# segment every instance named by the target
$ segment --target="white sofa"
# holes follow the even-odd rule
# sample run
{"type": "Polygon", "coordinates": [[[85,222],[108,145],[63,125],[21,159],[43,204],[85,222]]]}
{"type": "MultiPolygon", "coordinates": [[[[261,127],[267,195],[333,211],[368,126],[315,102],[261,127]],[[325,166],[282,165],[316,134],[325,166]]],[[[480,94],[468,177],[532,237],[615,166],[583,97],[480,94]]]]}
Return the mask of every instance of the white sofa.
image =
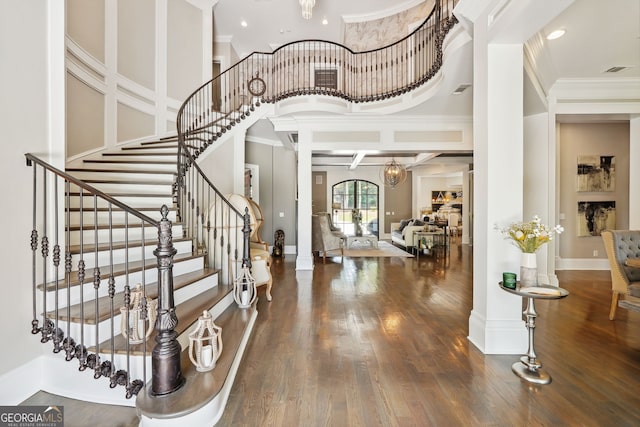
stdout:
{"type": "Polygon", "coordinates": [[[411,223],[403,227],[402,226],[402,222],[394,222],[390,224],[391,235],[391,239],[393,243],[406,249],[411,249],[414,245],[414,232],[419,231],[423,231],[425,227],[424,222],[419,225],[412,225],[411,223]]]}

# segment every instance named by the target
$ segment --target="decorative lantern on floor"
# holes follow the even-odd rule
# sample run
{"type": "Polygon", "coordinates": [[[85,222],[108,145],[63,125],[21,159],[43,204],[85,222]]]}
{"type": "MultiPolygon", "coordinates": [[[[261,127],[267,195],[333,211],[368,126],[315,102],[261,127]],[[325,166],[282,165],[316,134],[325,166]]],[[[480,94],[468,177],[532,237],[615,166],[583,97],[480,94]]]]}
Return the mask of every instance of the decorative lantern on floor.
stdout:
{"type": "Polygon", "coordinates": [[[244,225],[242,230],[244,237],[244,244],[242,265],[239,276],[234,281],[234,299],[240,308],[247,308],[251,306],[256,299],[257,295],[256,281],[252,276],[250,272],[251,265],[251,261],[249,253],[249,249],[250,243],[249,238],[251,230],[250,223],[250,217],[248,208],[245,208],[244,221],[244,225]]]}
{"type": "Polygon", "coordinates": [[[154,328],[157,315],[157,300],[150,300],[146,298],[141,284],[137,284],[133,291],[125,290],[125,305],[120,308],[121,314],[121,332],[124,337],[128,339],[130,344],[140,344],[148,339],[154,328]]]}
{"type": "Polygon", "coordinates": [[[221,354],[223,348],[221,334],[222,328],[218,326],[214,323],[210,313],[206,309],[199,318],[195,329],[189,335],[189,356],[191,361],[199,372],[205,372],[214,368],[221,354]]]}
{"type": "Polygon", "coordinates": [[[256,280],[251,275],[249,267],[243,263],[240,274],[234,282],[234,299],[240,308],[246,308],[251,306],[255,300],[257,296],[256,280]]]}

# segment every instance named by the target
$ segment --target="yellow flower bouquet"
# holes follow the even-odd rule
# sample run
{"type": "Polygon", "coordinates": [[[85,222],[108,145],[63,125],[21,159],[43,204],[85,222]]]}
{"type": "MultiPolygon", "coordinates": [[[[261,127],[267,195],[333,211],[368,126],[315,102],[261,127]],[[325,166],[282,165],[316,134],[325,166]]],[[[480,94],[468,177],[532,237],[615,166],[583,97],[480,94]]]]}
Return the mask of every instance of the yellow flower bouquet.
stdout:
{"type": "Polygon", "coordinates": [[[551,229],[543,224],[538,216],[534,216],[532,220],[528,222],[515,222],[504,228],[496,227],[500,234],[517,246],[523,253],[535,253],[538,248],[552,240],[554,234],[561,234],[564,230],[563,226],[557,225],[551,229]]]}

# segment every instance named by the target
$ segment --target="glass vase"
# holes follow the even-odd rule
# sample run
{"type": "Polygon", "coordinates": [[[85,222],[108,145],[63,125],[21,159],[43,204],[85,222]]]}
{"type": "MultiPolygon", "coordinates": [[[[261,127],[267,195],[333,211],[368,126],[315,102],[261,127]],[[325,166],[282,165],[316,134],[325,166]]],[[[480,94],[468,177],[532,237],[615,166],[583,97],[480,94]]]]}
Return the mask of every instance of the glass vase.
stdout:
{"type": "Polygon", "coordinates": [[[521,255],[520,278],[520,283],[521,287],[537,286],[537,262],[535,253],[524,253],[524,251],[521,255]]]}

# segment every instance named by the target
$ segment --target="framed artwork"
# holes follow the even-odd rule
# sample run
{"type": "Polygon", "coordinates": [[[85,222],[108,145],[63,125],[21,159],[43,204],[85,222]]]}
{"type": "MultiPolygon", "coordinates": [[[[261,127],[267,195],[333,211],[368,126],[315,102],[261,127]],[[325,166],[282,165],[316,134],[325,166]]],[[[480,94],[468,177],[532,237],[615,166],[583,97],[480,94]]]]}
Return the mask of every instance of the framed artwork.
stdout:
{"type": "Polygon", "coordinates": [[[603,192],[615,190],[615,156],[601,155],[579,155],[577,159],[577,191],[582,192],[603,192]]]}
{"type": "Polygon", "coordinates": [[[600,236],[602,230],[609,229],[615,229],[616,223],[615,201],[578,201],[577,226],[578,236],[600,236]]]}

